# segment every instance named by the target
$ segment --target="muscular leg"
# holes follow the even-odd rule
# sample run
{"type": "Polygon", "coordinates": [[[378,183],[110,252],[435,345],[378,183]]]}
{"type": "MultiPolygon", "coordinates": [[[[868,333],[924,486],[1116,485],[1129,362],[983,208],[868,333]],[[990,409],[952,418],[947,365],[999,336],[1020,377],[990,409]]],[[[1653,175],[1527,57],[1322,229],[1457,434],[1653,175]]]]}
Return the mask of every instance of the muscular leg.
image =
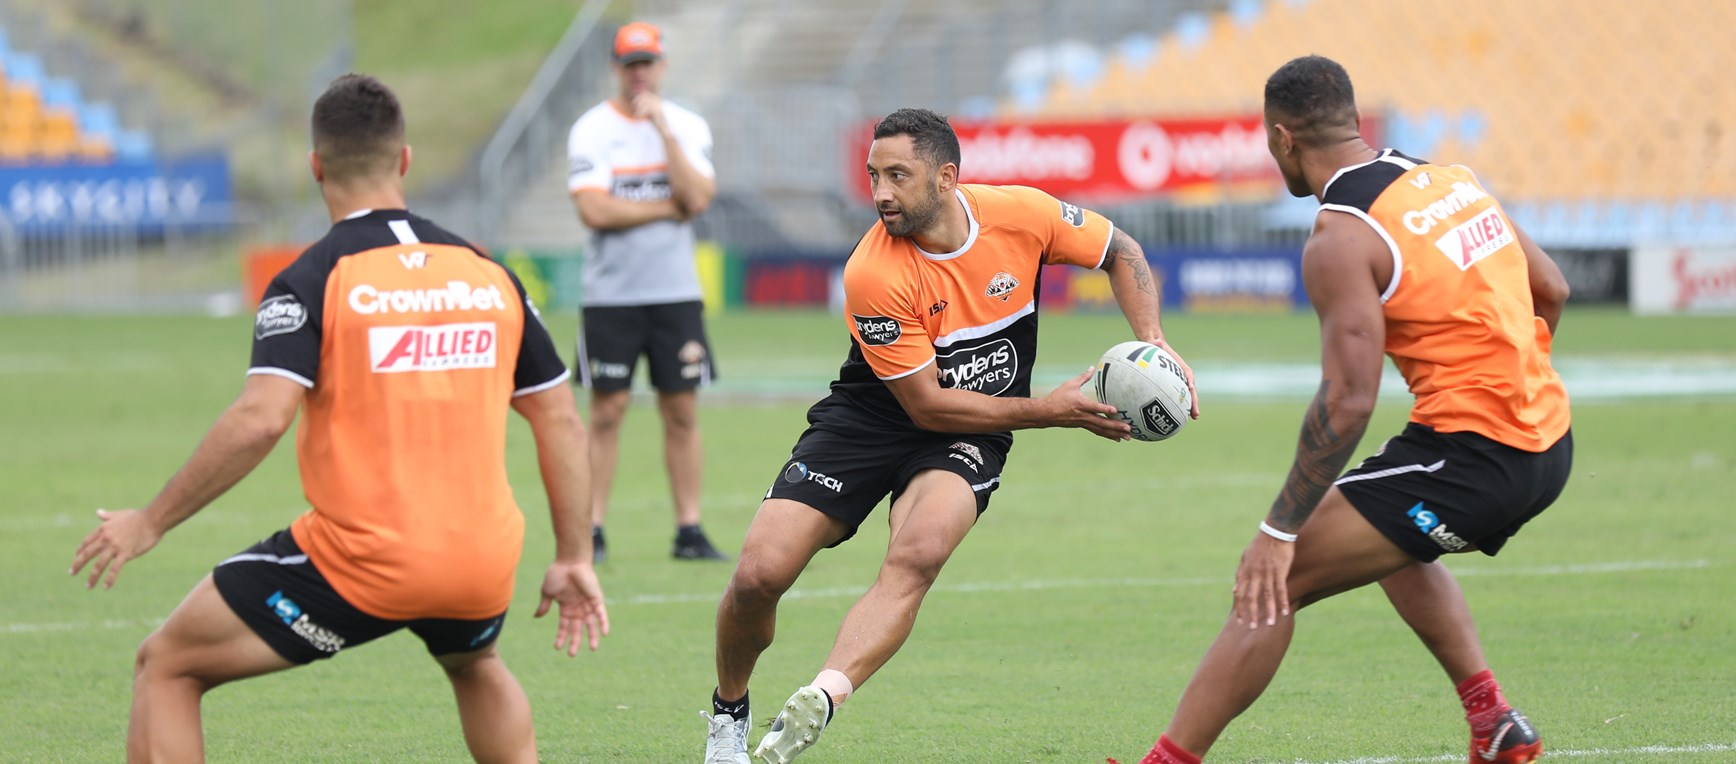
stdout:
{"type": "Polygon", "coordinates": [[[465,738],[473,759],[482,764],[535,764],[537,757],[530,705],[524,692],[492,645],[480,651],[443,655],[436,658],[450,679],[455,695],[465,738]]]}
{"type": "Polygon", "coordinates": [[[762,503],[751,524],[734,572],[719,604],[716,622],[716,661],[719,697],[728,700],[739,699],[747,693],[749,680],[760,654],[770,645],[774,637],[777,604],[818,550],[842,537],[847,530],[844,524],[802,503],[784,499],[768,499],[762,503]]]}
{"type": "Polygon", "coordinates": [[[1456,580],[1443,564],[1435,562],[1409,566],[1382,579],[1380,583],[1392,605],[1434,655],[1455,685],[1488,668],[1475,625],[1462,591],[1456,580]]]}
{"type": "Polygon", "coordinates": [[[691,526],[700,523],[700,495],[702,460],[702,449],[697,417],[697,390],[659,392],[657,398],[663,425],[664,451],[678,527],[691,526]]]}
{"type": "Polygon", "coordinates": [[[600,527],[604,524],[618,456],[618,444],[620,429],[630,401],[630,390],[602,391],[593,389],[591,393],[591,417],[588,429],[591,464],[592,468],[593,524],[600,527]]]}
{"type": "Polygon", "coordinates": [[[847,614],[823,668],[842,672],[858,688],[895,655],[910,634],[922,601],[946,562],[978,518],[976,500],[965,478],[951,472],[930,470],[917,474],[891,508],[889,549],[875,582],[847,614]]]}
{"type": "MultiPolygon", "coordinates": [[[[1170,741],[1202,757],[1229,723],[1257,699],[1276,672],[1293,635],[1294,617],[1280,618],[1276,626],[1253,628],[1236,622],[1232,614],[1197,668],[1165,733],[1170,741]]],[[[1286,584],[1292,600],[1292,612],[1311,603],[1384,578],[1416,562],[1371,526],[1334,487],[1299,532],[1294,561],[1286,584]]]]}
{"type": "Polygon", "coordinates": [[[208,574],[188,595],[159,629],[146,638],[137,653],[133,696],[127,736],[128,762],[200,762],[204,760],[200,705],[203,693],[226,682],[290,668],[294,665],[276,653],[230,609],[208,574]]]}

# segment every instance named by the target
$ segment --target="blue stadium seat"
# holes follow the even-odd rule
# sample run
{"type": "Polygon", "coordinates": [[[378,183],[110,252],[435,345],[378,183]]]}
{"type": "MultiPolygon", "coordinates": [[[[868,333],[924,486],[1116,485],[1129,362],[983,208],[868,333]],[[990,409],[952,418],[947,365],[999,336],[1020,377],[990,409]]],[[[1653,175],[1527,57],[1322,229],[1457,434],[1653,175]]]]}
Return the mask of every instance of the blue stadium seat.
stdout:
{"type": "Polygon", "coordinates": [[[103,138],[112,144],[120,129],[119,120],[113,107],[105,102],[85,103],[79,111],[79,122],[81,131],[89,135],[103,138]]]}
{"type": "Polygon", "coordinates": [[[1639,204],[1635,210],[1631,233],[1633,243],[1653,243],[1663,240],[1668,234],[1668,213],[1665,204],[1659,201],[1648,201],[1639,204]]]}
{"type": "Polygon", "coordinates": [[[5,70],[7,79],[10,83],[35,87],[40,87],[45,77],[45,72],[41,61],[36,56],[14,52],[5,54],[5,70]]]}
{"type": "Polygon", "coordinates": [[[1460,143],[1467,147],[1474,147],[1481,143],[1487,135],[1488,129],[1488,123],[1480,109],[1466,109],[1460,113],[1456,127],[1457,137],[1460,143]]]}
{"type": "Polygon", "coordinates": [[[1211,27],[1210,19],[1206,14],[1195,12],[1190,12],[1178,17],[1174,33],[1178,43],[1185,48],[1197,48],[1209,39],[1211,27]]]}
{"type": "Polygon", "coordinates": [[[1608,246],[1624,246],[1633,240],[1633,207],[1629,202],[1613,201],[1603,205],[1597,226],[1601,243],[1608,246]]]}
{"type": "Polygon", "coordinates": [[[1116,46],[1117,54],[1126,67],[1133,69],[1141,68],[1155,57],[1159,50],[1159,44],[1155,38],[1148,34],[1135,33],[1122,38],[1116,46]]]}
{"type": "Polygon", "coordinates": [[[115,154],[117,158],[125,160],[149,160],[154,154],[154,147],[149,135],[141,131],[131,130],[124,130],[117,134],[114,145],[115,154]]]}
{"type": "Polygon", "coordinates": [[[71,110],[76,109],[80,100],[79,88],[74,81],[67,79],[50,77],[43,80],[40,91],[43,105],[47,107],[71,110]]]}
{"type": "Polygon", "coordinates": [[[1669,206],[1668,231],[1671,240],[1681,242],[1698,242],[1702,240],[1702,230],[1696,205],[1686,201],[1679,201],[1669,206]]]}
{"type": "Polygon", "coordinates": [[[1238,28],[1246,28],[1252,26],[1261,20],[1264,14],[1264,3],[1260,0],[1232,0],[1229,7],[1229,15],[1238,28]]]}

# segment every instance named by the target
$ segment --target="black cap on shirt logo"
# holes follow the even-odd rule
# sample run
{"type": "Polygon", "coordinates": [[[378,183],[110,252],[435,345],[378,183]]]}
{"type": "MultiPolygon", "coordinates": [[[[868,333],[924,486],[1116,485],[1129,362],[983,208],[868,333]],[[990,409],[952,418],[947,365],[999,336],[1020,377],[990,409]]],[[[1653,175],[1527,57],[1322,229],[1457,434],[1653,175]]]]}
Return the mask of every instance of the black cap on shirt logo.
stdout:
{"type": "Polygon", "coordinates": [[[862,343],[866,345],[879,346],[890,345],[902,337],[902,331],[897,319],[882,316],[864,316],[852,314],[858,334],[862,343]]]}

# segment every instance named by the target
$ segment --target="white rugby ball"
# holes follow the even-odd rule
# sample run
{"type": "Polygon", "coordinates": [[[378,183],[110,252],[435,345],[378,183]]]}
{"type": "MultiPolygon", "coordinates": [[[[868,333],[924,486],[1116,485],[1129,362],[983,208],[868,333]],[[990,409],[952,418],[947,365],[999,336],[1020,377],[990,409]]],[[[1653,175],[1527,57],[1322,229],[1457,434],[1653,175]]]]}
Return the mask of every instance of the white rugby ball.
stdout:
{"type": "Polygon", "coordinates": [[[1192,405],[1190,393],[1182,367],[1171,355],[1158,346],[1141,341],[1129,341],[1112,346],[1100,359],[1094,379],[1094,397],[1100,402],[1114,406],[1120,419],[1130,425],[1132,438],[1143,441],[1162,441],[1176,435],[1188,421],[1192,405]]]}

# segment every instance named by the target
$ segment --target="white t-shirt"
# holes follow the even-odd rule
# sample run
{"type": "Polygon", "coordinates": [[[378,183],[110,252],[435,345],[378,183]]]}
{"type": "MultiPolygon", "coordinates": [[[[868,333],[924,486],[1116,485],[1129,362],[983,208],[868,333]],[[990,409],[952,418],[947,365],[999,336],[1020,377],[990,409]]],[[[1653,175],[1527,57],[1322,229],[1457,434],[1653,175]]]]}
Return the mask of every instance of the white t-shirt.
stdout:
{"type": "MultiPolygon", "coordinates": [[[[593,231],[593,239],[583,267],[583,301],[586,306],[648,305],[702,300],[694,256],[694,236],[691,223],[662,220],[619,231],[593,231]]],[[[621,198],[638,201],[660,201],[671,197],[663,137],[650,121],[624,115],[608,100],[583,113],[569,132],[569,192],[596,189],[621,198]]],[[[712,139],[709,126],[700,115],[665,100],[664,117],[689,163],[708,178],[716,176],[710,158],[712,139]]]]}

